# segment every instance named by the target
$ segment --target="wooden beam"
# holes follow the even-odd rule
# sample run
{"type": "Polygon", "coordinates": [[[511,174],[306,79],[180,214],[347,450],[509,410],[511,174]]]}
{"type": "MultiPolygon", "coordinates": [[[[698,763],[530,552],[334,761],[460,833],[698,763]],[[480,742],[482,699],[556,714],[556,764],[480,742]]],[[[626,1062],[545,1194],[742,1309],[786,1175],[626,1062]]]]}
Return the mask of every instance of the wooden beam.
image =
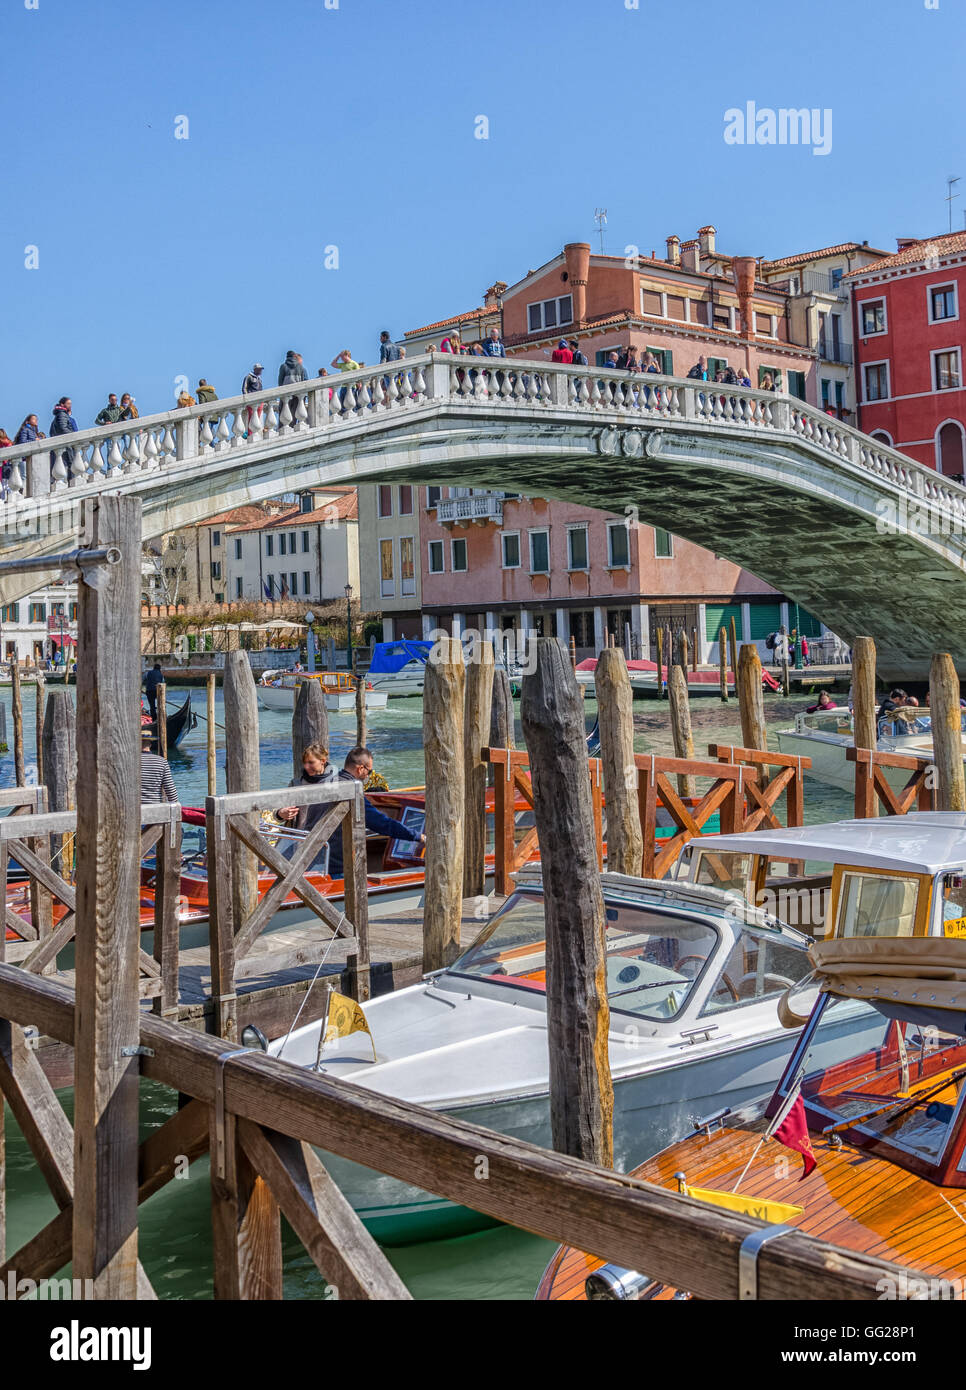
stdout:
{"type": "Polygon", "coordinates": [[[303,772],[303,754],[306,747],[314,743],[320,744],[329,752],[329,725],[321,681],[317,679],[299,681],[292,717],[293,776],[298,782],[303,772]]]}
{"type": "Polygon", "coordinates": [[[236,1127],[239,1139],[254,1169],[263,1176],[282,1212],[324,1278],[337,1291],[340,1301],[363,1299],[409,1300],[412,1296],[310,1146],[242,1119],[236,1127]]]}
{"type": "Polygon", "coordinates": [[[75,1146],[74,1274],[92,1280],[96,1298],[133,1299],[138,1293],[137,1232],[138,1057],[124,1051],[139,1045],[139,1002],[138,985],[140,804],[138,780],[132,775],[139,758],[141,500],[105,494],[82,504],[93,546],[118,548],[120,563],[100,566],[89,582],[79,582],[77,700],[79,737],[77,751],[77,856],[75,1146]]]}
{"type": "Polygon", "coordinates": [[[597,860],[582,701],[578,685],[562,643],[544,637],[536,642],[536,670],[523,678],[521,714],[525,739],[530,754],[535,820],[540,843],[546,914],[546,994],[551,1124],[554,1149],[607,1167],[613,1163],[613,1093],[608,1054],[609,1009],[607,999],[604,906],[597,860]]]}
{"type": "Polygon", "coordinates": [[[962,720],[962,710],[960,704],[960,683],[951,654],[937,652],[932,659],[930,669],[930,705],[933,745],[933,756],[937,777],[937,809],[941,811],[966,812],[966,782],[964,778],[962,720]]]}
{"type": "MultiPolygon", "coordinates": [[[[269,844],[258,830],[253,830],[245,820],[236,819],[231,822],[233,834],[246,843],[253,852],[274,872],[282,877],[288,876],[294,861],[287,859],[269,844]]],[[[292,876],[288,889],[317,914],[332,930],[334,934],[345,934],[339,910],[311,884],[303,878],[292,876]]],[[[334,808],[321,823],[332,833],[338,824],[334,808]]],[[[313,829],[314,843],[319,847],[326,837],[316,834],[318,825],[313,829]]],[[[298,789],[291,789],[289,796],[298,799],[298,789]]],[[[341,809],[346,804],[344,798],[335,804],[341,809]]],[[[240,944],[244,944],[248,928],[240,939],[240,944]]]]}
{"type": "Polygon", "coordinates": [[[58,1206],[62,1208],[73,1202],[74,1150],[72,1128],[34,1052],[27,1044],[22,1027],[0,1019],[0,1088],[58,1206]]]}
{"type": "Polygon", "coordinates": [[[432,971],[450,964],[459,951],[463,889],[465,784],[464,779],[464,724],[465,668],[460,640],[443,634],[435,644],[426,663],[423,702],[423,739],[425,758],[425,833],[426,837],[423,936],[424,971],[432,971]]]}
{"type": "MultiPolygon", "coordinates": [[[[342,823],[343,846],[344,913],[358,940],[358,950],[347,955],[347,969],[350,981],[349,988],[351,996],[361,1002],[369,999],[371,993],[366,835],[365,818],[365,802],[357,783],[357,795],[342,823]]],[[[340,933],[346,928],[343,922],[336,929],[340,933]]]]}
{"type": "Polygon", "coordinates": [[[180,932],[179,911],[181,880],[182,832],[180,819],[163,827],[155,848],[155,881],[153,954],[158,966],[161,988],[153,1003],[154,1011],[173,1020],[177,1019],[179,996],[179,936],[180,932]]]}
{"type": "MultiPolygon", "coordinates": [[[[234,947],[236,960],[245,955],[298,882],[345,817],[347,808],[344,802],[338,802],[312,828],[296,849],[290,861],[278,856],[285,865],[285,869],[258,902],[256,909],[247,920],[237,922],[234,947]]],[[[253,849],[262,839],[258,830],[253,830],[241,817],[227,821],[230,832],[237,833],[237,838],[253,849]]],[[[330,907],[329,924],[338,919],[337,911],[330,907]]]]}
{"type": "Polygon", "coordinates": [[[486,805],[487,764],[481,759],[481,751],[488,742],[491,723],[491,707],[495,667],[493,647],[490,642],[478,639],[473,643],[466,671],[464,721],[464,772],[465,794],[463,898],[482,897],[485,892],[486,805]]]}
{"type": "Polygon", "coordinates": [[[623,653],[615,649],[601,654],[594,674],[598,707],[604,799],[607,807],[607,862],[609,871],[633,875],[640,875],[643,851],[643,843],[637,799],[637,771],[634,759],[633,693],[623,653]]]}
{"type": "Polygon", "coordinates": [[[280,1300],[282,1296],[281,1238],[278,1206],[264,1181],[255,1171],[237,1141],[237,1122],[233,1115],[225,1114],[225,1171],[218,1171],[216,1164],[215,1114],[212,1109],[210,1143],[212,1158],[210,1179],[214,1269],[214,1295],[216,1300],[280,1300]]]}

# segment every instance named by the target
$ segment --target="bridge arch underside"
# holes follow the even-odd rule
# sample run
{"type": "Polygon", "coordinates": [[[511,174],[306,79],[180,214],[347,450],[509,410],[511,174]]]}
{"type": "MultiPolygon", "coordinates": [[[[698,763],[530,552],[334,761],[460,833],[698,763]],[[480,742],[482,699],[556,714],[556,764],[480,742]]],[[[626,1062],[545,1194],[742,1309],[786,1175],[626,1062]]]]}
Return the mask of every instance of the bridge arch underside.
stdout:
{"type": "MultiPolygon", "coordinates": [[[[413,412],[405,421],[348,428],[323,440],[292,436],[281,459],[276,449],[252,449],[125,480],[120,491],[142,495],[145,540],[236,506],[307,488],[393,483],[475,486],[560,499],[625,516],[625,507],[637,507],[640,523],[660,526],[752,571],[817,616],[847,641],[862,633],[876,640],[881,680],[925,679],[933,652],[950,650],[960,673],[966,677],[966,549],[962,533],[949,535],[948,519],[928,513],[899,488],[860,467],[823,456],[804,441],[702,427],[625,429],[599,421],[552,421],[523,415],[495,420],[448,415],[445,409],[413,412]]],[[[7,530],[3,536],[3,556],[63,552],[67,535],[33,537],[7,530]]],[[[46,582],[46,575],[6,576],[0,586],[0,600],[10,602],[46,582]]],[[[50,500],[62,504],[75,501],[71,492],[50,500]]]]}

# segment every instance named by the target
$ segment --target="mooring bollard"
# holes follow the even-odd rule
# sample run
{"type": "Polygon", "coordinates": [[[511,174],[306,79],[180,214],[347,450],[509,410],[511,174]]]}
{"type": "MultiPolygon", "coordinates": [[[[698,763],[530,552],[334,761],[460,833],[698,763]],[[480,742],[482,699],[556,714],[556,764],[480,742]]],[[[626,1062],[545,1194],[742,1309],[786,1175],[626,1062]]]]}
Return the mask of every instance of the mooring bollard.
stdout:
{"type": "Polygon", "coordinates": [[[426,665],[424,686],[423,737],[425,760],[425,833],[426,837],[423,936],[423,971],[439,970],[452,962],[459,950],[463,889],[465,794],[464,741],[465,668],[461,640],[443,634],[435,644],[426,665]]]}
{"type": "Polygon", "coordinates": [[[604,655],[597,665],[595,679],[598,708],[604,798],[607,809],[607,866],[610,871],[640,876],[643,857],[643,845],[637,796],[637,771],[634,760],[633,693],[623,652],[615,651],[604,655]]]}
{"type": "Polygon", "coordinates": [[[490,733],[495,664],[493,646],[489,641],[476,640],[467,654],[469,659],[465,680],[464,741],[465,754],[464,775],[466,810],[465,814],[463,898],[479,897],[485,894],[486,807],[487,764],[483,762],[480,755],[490,733]]]}
{"type": "Polygon", "coordinates": [[[964,777],[962,733],[962,710],[960,704],[960,683],[951,654],[939,652],[933,656],[930,669],[930,707],[933,743],[933,755],[937,776],[937,810],[960,812],[966,811],[966,783],[964,777]]]}

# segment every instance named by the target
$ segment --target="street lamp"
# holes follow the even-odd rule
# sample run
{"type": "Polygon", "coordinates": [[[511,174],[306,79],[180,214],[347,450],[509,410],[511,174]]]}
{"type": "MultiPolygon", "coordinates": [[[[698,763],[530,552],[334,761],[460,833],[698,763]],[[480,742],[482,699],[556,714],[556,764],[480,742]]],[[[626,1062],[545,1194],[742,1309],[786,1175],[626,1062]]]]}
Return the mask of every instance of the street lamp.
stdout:
{"type": "Polygon", "coordinates": [[[307,658],[307,671],[314,674],[316,668],[315,659],[315,645],[314,634],[312,626],[315,620],[314,612],[306,611],[304,616],[307,627],[306,652],[307,658]]]}
{"type": "Polygon", "coordinates": [[[353,588],[351,583],[347,583],[344,588],[347,605],[347,668],[351,673],[352,669],[351,617],[351,601],[353,593],[353,588]]]}

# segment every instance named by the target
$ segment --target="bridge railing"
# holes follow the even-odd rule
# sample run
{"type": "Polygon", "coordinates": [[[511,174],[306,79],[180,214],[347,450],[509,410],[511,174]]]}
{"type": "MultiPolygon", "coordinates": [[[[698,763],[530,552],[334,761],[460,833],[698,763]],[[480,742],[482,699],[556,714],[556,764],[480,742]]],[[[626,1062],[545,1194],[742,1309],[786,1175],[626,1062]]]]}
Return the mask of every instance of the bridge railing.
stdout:
{"type": "Polygon", "coordinates": [[[909,495],[911,500],[947,512],[958,526],[966,523],[966,489],[816,408],[786,395],[739,386],[515,357],[500,359],[430,354],[162,413],[0,449],[0,463],[10,463],[0,511],[26,500],[116,485],[132,476],[223,461],[272,450],[282,441],[305,442],[329,430],[351,428],[400,413],[440,406],[549,412],[681,429],[742,430],[803,440],[835,459],[863,470],[909,495]]]}

